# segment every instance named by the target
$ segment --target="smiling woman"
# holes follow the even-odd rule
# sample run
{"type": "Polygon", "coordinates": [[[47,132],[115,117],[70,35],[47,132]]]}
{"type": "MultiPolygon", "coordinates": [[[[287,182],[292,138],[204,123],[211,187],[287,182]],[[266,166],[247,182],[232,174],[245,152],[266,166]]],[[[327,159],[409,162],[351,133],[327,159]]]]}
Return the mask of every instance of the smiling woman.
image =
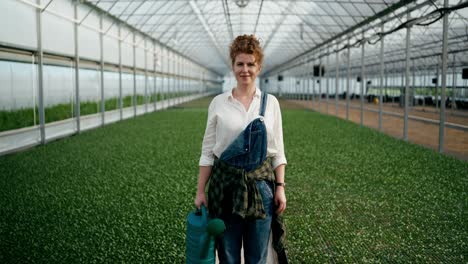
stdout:
{"type": "MultiPolygon", "coordinates": [[[[236,60],[233,66],[233,71],[235,75],[238,85],[244,86],[246,87],[250,86],[254,83],[257,76],[261,69],[256,60],[255,55],[245,54],[242,53],[236,56],[236,60]]],[[[237,97],[241,97],[238,94],[237,97]]]]}
{"type": "Polygon", "coordinates": [[[209,106],[208,121],[203,141],[197,194],[194,202],[198,208],[203,204],[209,208],[210,217],[219,217],[226,223],[226,229],[223,236],[218,238],[216,244],[220,263],[241,263],[241,249],[243,246],[245,263],[267,263],[269,235],[273,231],[273,242],[281,264],[287,262],[283,245],[284,226],[280,214],[286,209],[286,203],[284,177],[286,161],[283,144],[282,122],[278,99],[259,90],[255,85],[255,81],[262,68],[263,54],[259,41],[251,34],[236,37],[230,47],[231,66],[237,82],[236,87],[214,98],[209,106]],[[208,202],[205,194],[205,188],[208,184],[208,202]]]}

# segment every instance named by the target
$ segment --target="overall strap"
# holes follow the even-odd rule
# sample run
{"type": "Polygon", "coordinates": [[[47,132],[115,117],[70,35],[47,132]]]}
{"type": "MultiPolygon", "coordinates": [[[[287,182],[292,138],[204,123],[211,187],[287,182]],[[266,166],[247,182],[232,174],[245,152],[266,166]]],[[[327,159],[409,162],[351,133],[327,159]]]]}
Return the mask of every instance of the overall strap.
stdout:
{"type": "Polygon", "coordinates": [[[260,109],[260,116],[264,116],[265,111],[267,102],[267,98],[268,94],[266,92],[262,92],[261,102],[260,109]]]}

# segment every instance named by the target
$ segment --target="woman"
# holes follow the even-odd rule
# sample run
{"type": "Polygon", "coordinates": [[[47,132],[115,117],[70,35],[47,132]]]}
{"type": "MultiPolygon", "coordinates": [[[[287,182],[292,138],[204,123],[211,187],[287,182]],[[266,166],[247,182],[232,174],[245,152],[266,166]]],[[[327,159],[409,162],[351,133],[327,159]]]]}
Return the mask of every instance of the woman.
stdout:
{"type": "Polygon", "coordinates": [[[237,86],[231,90],[215,97],[209,107],[207,125],[203,141],[197,190],[195,204],[198,209],[203,203],[209,210],[211,216],[222,218],[227,226],[223,236],[217,240],[217,247],[220,263],[240,263],[240,252],[243,243],[245,263],[266,263],[270,230],[278,221],[280,232],[278,237],[273,231],[273,239],[279,242],[275,244],[276,251],[282,250],[282,237],[284,233],[279,215],[286,209],[285,184],[284,178],[286,161],[284,152],[281,114],[278,100],[273,96],[262,93],[255,85],[255,81],[262,68],[263,54],[259,41],[252,35],[243,35],[236,38],[230,46],[230,56],[232,64],[232,70],[237,81],[237,86]],[[238,155],[232,153],[233,149],[249,156],[247,162],[238,155]],[[205,188],[209,178],[208,203],[205,193],[205,188]]]}

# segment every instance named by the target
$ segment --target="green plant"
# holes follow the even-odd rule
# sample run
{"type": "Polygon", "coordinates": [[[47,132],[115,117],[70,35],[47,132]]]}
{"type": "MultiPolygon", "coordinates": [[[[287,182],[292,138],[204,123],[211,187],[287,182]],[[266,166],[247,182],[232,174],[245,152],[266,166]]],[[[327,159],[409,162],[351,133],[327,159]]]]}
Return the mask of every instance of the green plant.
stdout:
{"type": "Polygon", "coordinates": [[[128,95],[124,97],[123,98],[122,100],[123,104],[123,108],[133,106],[133,95],[128,95]]]}
{"type": "Polygon", "coordinates": [[[100,102],[84,101],[85,102],[80,102],[80,114],[81,116],[93,114],[100,112],[100,102]]]}
{"type": "Polygon", "coordinates": [[[118,97],[114,97],[105,100],[105,111],[107,111],[114,110],[119,108],[119,99],[118,97]]]}
{"type": "MultiPolygon", "coordinates": [[[[185,222],[187,213],[194,209],[193,202],[196,187],[201,143],[206,123],[208,99],[204,98],[180,108],[153,113],[113,124],[23,152],[0,157],[0,248],[0,260],[6,263],[25,262],[118,262],[183,263],[185,259],[185,222]]],[[[284,215],[288,231],[287,246],[291,263],[321,263],[333,261],[339,263],[384,262],[388,263],[429,262],[465,262],[468,232],[464,208],[468,197],[468,163],[389,137],[378,132],[343,120],[309,111],[283,109],[283,126],[286,155],[288,162],[286,172],[288,207],[284,215]]]]}
{"type": "Polygon", "coordinates": [[[26,127],[32,126],[39,123],[38,109],[36,107],[36,112],[34,116],[33,108],[23,108],[18,110],[10,111],[0,111],[0,131],[6,131],[26,127]]]}

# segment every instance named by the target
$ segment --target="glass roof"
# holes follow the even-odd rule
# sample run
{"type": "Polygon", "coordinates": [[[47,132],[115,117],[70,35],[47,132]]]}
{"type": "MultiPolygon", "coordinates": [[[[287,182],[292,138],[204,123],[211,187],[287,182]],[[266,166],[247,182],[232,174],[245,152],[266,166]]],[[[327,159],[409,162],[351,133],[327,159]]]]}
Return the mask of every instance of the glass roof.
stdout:
{"type": "MultiPolygon", "coordinates": [[[[411,1],[389,0],[311,0],[285,1],[263,0],[94,0],[87,0],[92,4],[151,36],[184,55],[217,72],[228,73],[230,67],[228,51],[229,44],[235,36],[243,34],[254,34],[258,36],[264,48],[265,58],[264,72],[277,69],[298,56],[324,44],[356,25],[401,2],[412,3],[391,12],[385,17],[397,17],[385,22],[385,31],[393,29],[406,21],[406,15],[398,15],[408,8],[419,6],[411,13],[411,17],[418,17],[429,13],[443,6],[443,0],[425,0],[411,1]]],[[[421,56],[441,50],[442,38],[442,20],[427,27],[420,26],[412,27],[412,45],[418,48],[413,51],[421,56]]],[[[449,29],[450,49],[467,49],[468,17],[467,7],[451,13],[449,19],[449,29]]],[[[404,56],[406,30],[401,30],[385,36],[386,56],[404,56]]],[[[380,31],[381,19],[377,18],[358,30],[367,29],[366,34],[370,37],[380,31]]],[[[366,52],[366,60],[378,60],[379,45],[370,45],[366,52]]],[[[342,46],[347,43],[346,39],[341,39],[334,42],[342,46]]],[[[357,59],[360,55],[355,52],[361,49],[354,48],[351,55],[357,59]]],[[[451,6],[464,2],[457,0],[449,0],[451,6]]],[[[351,37],[352,33],[344,35],[351,37]]],[[[359,33],[356,38],[360,38],[359,33]]]]}

